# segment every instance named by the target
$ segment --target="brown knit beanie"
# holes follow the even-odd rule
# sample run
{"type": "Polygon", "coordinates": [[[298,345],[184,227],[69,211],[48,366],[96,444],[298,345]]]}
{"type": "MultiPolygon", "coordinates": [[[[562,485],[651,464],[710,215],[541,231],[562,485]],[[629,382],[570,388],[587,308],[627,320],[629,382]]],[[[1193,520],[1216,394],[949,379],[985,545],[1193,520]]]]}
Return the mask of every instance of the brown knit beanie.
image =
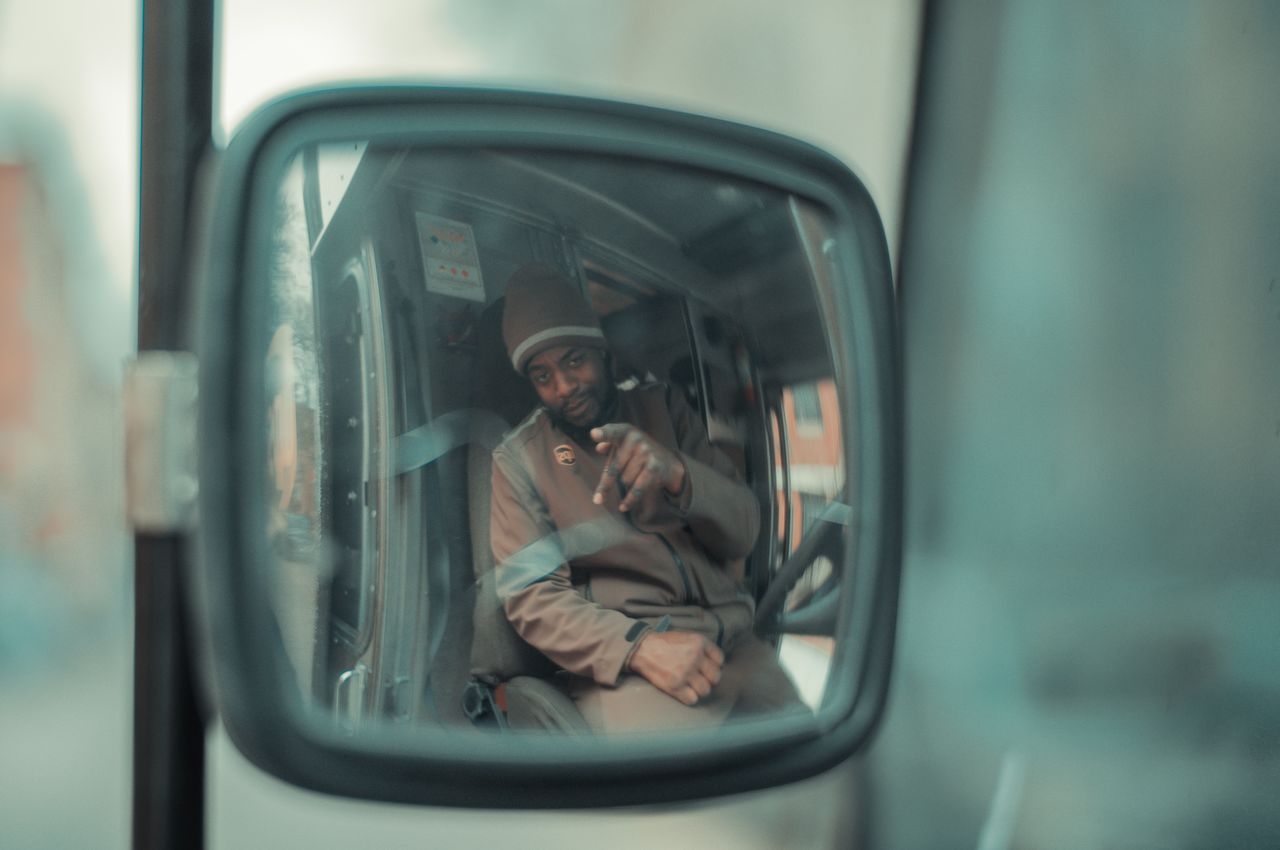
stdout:
{"type": "Polygon", "coordinates": [[[503,312],[503,336],[511,362],[516,371],[523,375],[531,359],[546,350],[557,346],[576,345],[607,349],[607,344],[597,318],[582,295],[563,274],[545,265],[531,264],[519,268],[507,282],[503,312]]]}

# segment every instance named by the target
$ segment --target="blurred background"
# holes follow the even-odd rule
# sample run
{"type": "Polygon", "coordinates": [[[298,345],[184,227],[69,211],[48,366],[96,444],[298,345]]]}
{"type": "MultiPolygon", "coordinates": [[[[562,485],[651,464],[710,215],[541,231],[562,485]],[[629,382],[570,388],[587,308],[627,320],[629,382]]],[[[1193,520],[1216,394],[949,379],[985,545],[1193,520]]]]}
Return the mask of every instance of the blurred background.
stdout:
{"type": "Polygon", "coordinates": [[[135,8],[127,3],[44,4],[0,1],[0,673],[0,843],[10,847],[125,846],[128,834],[131,631],[130,543],[123,524],[121,366],[132,345],[133,262],[136,238],[137,41],[135,8]]]}
{"type": "Polygon", "coordinates": [[[929,82],[902,250],[900,288],[907,353],[909,486],[904,596],[894,698],[871,761],[887,847],[1004,846],[1048,848],[1251,848],[1280,846],[1280,388],[1280,167],[1274,142],[1280,132],[1280,6],[1267,2],[982,5],[985,16],[962,4],[940,4],[925,69],[929,82]]]}
{"type": "MultiPolygon", "coordinates": [[[[1280,847],[1280,379],[1280,108],[1280,7],[1268,2],[1133,2],[1110,4],[941,4],[925,65],[931,81],[902,244],[907,148],[916,79],[919,7],[905,2],[567,2],[225,2],[222,6],[221,136],[274,93],[329,78],[416,75],[551,87],[667,104],[756,123],[811,140],[844,158],[869,184],[900,262],[907,369],[908,523],[900,638],[889,714],[871,752],[843,773],[770,794],[647,812],[484,816],[333,801],[289,788],[246,765],[216,729],[211,735],[210,838],[217,848],[521,841],[523,846],[621,845],[815,847],[833,842],[832,811],[852,809],[872,847],[1280,847]]],[[[122,522],[119,372],[132,340],[139,42],[136,3],[0,1],[0,671],[0,819],[6,847],[126,846],[129,790],[130,552],[122,522]]]]}
{"type": "MultiPolygon", "coordinates": [[[[140,33],[138,0],[83,0],[52,4],[30,0],[0,0],[0,666],[7,678],[0,696],[0,827],[5,847],[125,847],[129,839],[132,557],[123,517],[120,370],[134,343],[140,33]]],[[[867,181],[896,238],[914,75],[918,12],[914,3],[805,0],[782,7],[768,2],[645,0],[480,0],[341,2],[334,0],[229,0],[220,4],[221,64],[215,128],[221,142],[261,103],[294,87],[344,79],[412,76],[566,90],[673,106],[767,126],[817,143],[842,156],[867,181]]],[[[217,847],[363,846],[373,841],[403,843],[432,834],[440,847],[519,838],[528,846],[565,846],[584,833],[583,818],[471,815],[340,803],[289,788],[249,767],[216,728],[211,734],[210,842],[217,847]]],[[[648,814],[594,815],[586,820],[627,828],[615,844],[685,843],[732,836],[735,847],[828,844],[834,827],[812,817],[814,790],[800,787],[762,810],[757,799],[648,814]]],[[[823,809],[842,791],[826,782],[823,809]]]]}

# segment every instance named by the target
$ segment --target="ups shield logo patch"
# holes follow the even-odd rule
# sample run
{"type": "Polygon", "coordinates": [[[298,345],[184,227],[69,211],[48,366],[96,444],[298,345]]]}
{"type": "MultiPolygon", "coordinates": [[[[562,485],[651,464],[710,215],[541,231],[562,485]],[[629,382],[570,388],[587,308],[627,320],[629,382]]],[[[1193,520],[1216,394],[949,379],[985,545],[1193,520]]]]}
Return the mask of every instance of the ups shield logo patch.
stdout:
{"type": "Polygon", "coordinates": [[[567,444],[561,444],[554,448],[554,456],[559,463],[566,466],[573,466],[576,462],[576,455],[574,449],[567,444]]]}

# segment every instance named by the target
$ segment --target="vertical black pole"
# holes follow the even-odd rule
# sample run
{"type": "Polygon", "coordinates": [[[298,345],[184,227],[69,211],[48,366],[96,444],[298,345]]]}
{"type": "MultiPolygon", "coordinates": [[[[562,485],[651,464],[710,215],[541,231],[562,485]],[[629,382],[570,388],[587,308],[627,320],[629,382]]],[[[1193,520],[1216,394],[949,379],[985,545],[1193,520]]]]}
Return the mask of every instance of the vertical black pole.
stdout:
{"type": "MultiPolygon", "coordinates": [[[[190,293],[186,265],[190,201],[197,161],[209,144],[212,116],[213,0],[141,0],[142,36],[138,315],[137,350],[180,350],[188,347],[185,324],[190,293]]],[[[203,847],[204,832],[204,727],[197,704],[184,595],[185,543],[179,534],[135,534],[135,610],[132,847],[136,850],[203,847]]]]}

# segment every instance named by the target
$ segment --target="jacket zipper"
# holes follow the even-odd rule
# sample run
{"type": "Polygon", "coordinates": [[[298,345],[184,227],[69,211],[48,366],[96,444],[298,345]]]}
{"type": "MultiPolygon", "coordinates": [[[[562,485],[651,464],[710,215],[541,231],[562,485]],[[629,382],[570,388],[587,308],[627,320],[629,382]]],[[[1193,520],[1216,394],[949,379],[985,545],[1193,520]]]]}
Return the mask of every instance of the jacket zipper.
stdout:
{"type": "MultiPolygon", "coordinates": [[[[647,532],[641,532],[651,534],[660,540],[667,549],[678,571],[684,590],[683,604],[693,604],[694,596],[692,584],[687,566],[672,543],[659,531],[647,532]]],[[[627,521],[637,530],[633,515],[627,514],[627,521]]]]}
{"type": "Polygon", "coordinates": [[[676,566],[682,582],[684,590],[684,604],[691,604],[693,601],[693,592],[690,577],[685,563],[678,553],[673,545],[660,533],[654,532],[655,535],[661,540],[668,550],[676,566]]]}
{"type": "MultiPolygon", "coordinates": [[[[664,543],[671,555],[681,577],[685,593],[685,604],[693,603],[693,593],[689,574],[685,563],[673,545],[660,533],[654,533],[664,543]]],[[[709,608],[707,610],[715,619],[717,626],[717,631],[715,642],[717,647],[723,648],[724,630],[724,622],[715,611],[709,608]]]]}

